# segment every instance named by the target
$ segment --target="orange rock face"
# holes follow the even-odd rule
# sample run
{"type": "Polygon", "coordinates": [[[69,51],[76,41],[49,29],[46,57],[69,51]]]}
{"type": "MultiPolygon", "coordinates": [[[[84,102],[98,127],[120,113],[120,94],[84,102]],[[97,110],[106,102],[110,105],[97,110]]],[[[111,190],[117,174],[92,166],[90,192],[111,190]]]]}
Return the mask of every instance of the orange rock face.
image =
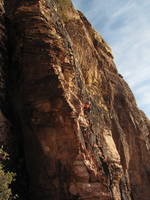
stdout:
{"type": "MultiPolygon", "coordinates": [[[[29,1],[21,0],[12,0],[6,2],[5,9],[5,16],[7,20],[8,48],[9,53],[8,56],[9,75],[7,89],[11,106],[13,109],[12,125],[21,137],[20,144],[24,149],[24,160],[27,171],[27,182],[29,186],[29,190],[28,199],[35,200],[74,200],[78,199],[87,200],[150,200],[150,161],[149,157],[150,143],[150,122],[145,116],[143,112],[138,109],[133,95],[127,84],[117,71],[110,48],[103,39],[93,28],[81,12],[75,10],[69,0],[33,0],[29,1]],[[84,105],[90,102],[90,110],[85,111],[84,105]]],[[[2,32],[0,28],[0,36],[2,32]]]]}

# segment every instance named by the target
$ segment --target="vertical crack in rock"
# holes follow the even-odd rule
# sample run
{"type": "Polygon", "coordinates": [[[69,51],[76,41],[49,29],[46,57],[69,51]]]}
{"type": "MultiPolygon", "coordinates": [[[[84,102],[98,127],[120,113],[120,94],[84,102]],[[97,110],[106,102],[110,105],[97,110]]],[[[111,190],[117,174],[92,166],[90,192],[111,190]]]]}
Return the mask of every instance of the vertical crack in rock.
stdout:
{"type": "Polygon", "coordinates": [[[150,195],[149,186],[150,165],[149,154],[150,145],[149,143],[150,123],[142,111],[138,110],[134,97],[131,91],[121,75],[117,71],[110,48],[103,39],[93,28],[81,12],[74,9],[70,0],[40,0],[22,1],[13,0],[5,2],[6,8],[7,26],[5,27],[3,20],[4,11],[1,0],[0,21],[0,59],[3,61],[0,63],[1,71],[1,101],[3,101],[3,95],[8,89],[9,102],[12,109],[11,122],[19,142],[23,149],[23,153],[25,164],[20,167],[26,171],[24,180],[26,183],[26,191],[29,184],[29,192],[28,197],[21,197],[22,199],[41,200],[73,200],[77,199],[88,200],[149,200],[150,195]],[[4,83],[5,78],[4,74],[6,52],[5,31],[6,27],[8,34],[9,63],[8,80],[8,85],[5,90],[4,83]]]}
{"type": "Polygon", "coordinates": [[[9,122],[6,117],[5,115],[6,109],[5,111],[6,105],[6,86],[7,68],[7,49],[6,44],[7,38],[6,34],[5,21],[5,12],[3,2],[2,0],[0,2],[0,145],[2,145],[6,146],[7,142],[8,142],[9,122]]]}

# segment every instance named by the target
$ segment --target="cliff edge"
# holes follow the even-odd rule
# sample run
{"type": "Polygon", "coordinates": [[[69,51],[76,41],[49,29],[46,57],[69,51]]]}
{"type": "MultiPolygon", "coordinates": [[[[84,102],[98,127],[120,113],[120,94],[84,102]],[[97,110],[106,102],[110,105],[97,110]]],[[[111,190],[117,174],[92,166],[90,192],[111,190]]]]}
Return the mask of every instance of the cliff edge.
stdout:
{"type": "Polygon", "coordinates": [[[73,200],[77,199],[88,200],[150,200],[150,156],[150,122],[146,117],[143,112],[138,109],[133,94],[124,79],[117,71],[110,48],[99,34],[95,31],[82,13],[74,9],[70,0],[14,0],[8,1],[0,0],[0,60],[1,79],[0,88],[1,92],[0,101],[1,110],[0,121],[3,125],[3,132],[0,136],[0,142],[5,144],[12,136],[17,138],[17,143],[22,150],[24,166],[26,174],[27,195],[26,199],[37,200],[73,200]]]}

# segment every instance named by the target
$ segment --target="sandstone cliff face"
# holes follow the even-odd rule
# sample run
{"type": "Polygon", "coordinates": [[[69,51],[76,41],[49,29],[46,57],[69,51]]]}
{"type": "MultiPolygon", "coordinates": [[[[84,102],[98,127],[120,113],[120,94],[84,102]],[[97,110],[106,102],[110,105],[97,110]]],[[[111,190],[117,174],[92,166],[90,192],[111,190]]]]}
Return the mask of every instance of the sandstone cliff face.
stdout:
{"type": "MultiPolygon", "coordinates": [[[[8,116],[11,115],[10,119],[13,128],[16,132],[16,137],[21,138],[20,143],[24,149],[25,168],[27,169],[27,182],[29,186],[29,193],[27,198],[33,200],[71,200],[75,199],[90,200],[149,200],[150,196],[150,163],[149,154],[150,146],[149,142],[150,138],[150,123],[142,111],[138,109],[133,95],[124,79],[117,71],[110,48],[103,39],[92,27],[81,12],[75,10],[69,0],[32,0],[28,1],[22,0],[13,0],[5,2],[5,12],[1,0],[0,3],[0,51],[1,83],[0,87],[2,96],[0,100],[3,101],[3,95],[6,91],[10,109],[8,109],[8,116]],[[91,112],[85,112],[84,105],[88,101],[92,102],[91,112]],[[6,34],[9,38],[6,46],[6,34]],[[4,15],[5,17],[7,26],[4,25],[4,15]],[[3,72],[7,72],[7,64],[8,66],[8,76],[3,72]],[[8,82],[5,89],[4,80],[8,82]],[[7,58],[6,47],[9,53],[7,58]],[[7,27],[7,34],[4,32],[7,27]]],[[[1,113],[0,121],[8,120],[1,113]]],[[[1,135],[5,135],[7,131],[5,130],[1,135]]],[[[4,107],[2,102],[1,107],[4,107]]]]}

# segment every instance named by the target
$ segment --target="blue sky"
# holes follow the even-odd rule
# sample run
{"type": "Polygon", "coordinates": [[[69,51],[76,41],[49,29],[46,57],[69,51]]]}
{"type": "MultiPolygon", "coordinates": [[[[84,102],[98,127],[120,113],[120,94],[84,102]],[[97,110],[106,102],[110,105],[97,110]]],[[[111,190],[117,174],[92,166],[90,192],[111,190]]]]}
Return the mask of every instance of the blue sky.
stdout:
{"type": "Polygon", "coordinates": [[[82,11],[94,27],[95,27],[96,31],[100,33],[108,44],[111,46],[117,67],[118,71],[122,74],[124,78],[127,82],[132,90],[136,98],[137,103],[140,109],[142,109],[147,115],[150,119],[150,0],[73,0],[74,5],[77,9],[82,11]]]}

